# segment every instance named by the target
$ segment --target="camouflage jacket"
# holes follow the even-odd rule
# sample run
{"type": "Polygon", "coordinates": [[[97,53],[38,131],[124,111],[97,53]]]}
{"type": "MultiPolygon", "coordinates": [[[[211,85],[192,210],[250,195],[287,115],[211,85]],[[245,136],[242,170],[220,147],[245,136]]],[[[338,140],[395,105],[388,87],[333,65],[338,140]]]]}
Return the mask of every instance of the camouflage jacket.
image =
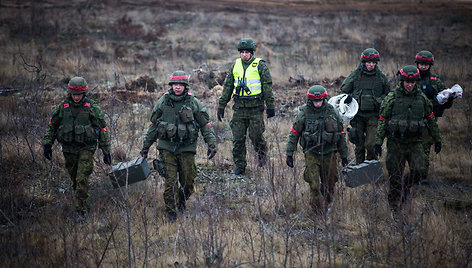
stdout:
{"type": "MultiPolygon", "coordinates": [[[[263,106],[265,101],[266,109],[274,109],[275,105],[274,100],[272,84],[272,78],[268,67],[265,61],[261,60],[258,66],[258,70],[261,78],[262,90],[262,94],[256,98],[239,98],[236,96],[234,96],[234,103],[233,110],[237,107],[241,108],[246,107],[254,107],[263,106]]],[[[219,100],[218,109],[224,109],[231,98],[233,94],[234,86],[234,82],[233,69],[235,64],[233,64],[230,70],[227,74],[224,82],[222,95],[219,100]]],[[[244,70],[253,62],[255,58],[251,57],[248,61],[242,61],[244,70]]]]}
{"type": "Polygon", "coordinates": [[[147,149],[159,138],[157,148],[160,150],[166,150],[176,154],[184,152],[189,152],[196,153],[197,139],[199,130],[202,134],[205,141],[209,146],[216,147],[216,140],[213,128],[210,123],[209,116],[205,106],[196,98],[189,93],[178,96],[174,94],[171,88],[167,93],[159,99],[152,112],[151,119],[151,123],[149,127],[142,148],[147,149]]]}
{"type": "Polygon", "coordinates": [[[443,83],[437,75],[433,74],[429,72],[420,72],[421,80],[417,84],[418,86],[433,104],[433,111],[436,117],[442,117],[444,111],[452,106],[453,102],[453,98],[450,98],[445,104],[441,105],[438,102],[436,98],[437,94],[445,89],[445,87],[443,83]]]}
{"type": "Polygon", "coordinates": [[[426,96],[416,87],[410,92],[404,89],[401,82],[394,91],[388,94],[382,103],[375,139],[376,143],[381,145],[385,137],[398,141],[400,143],[410,143],[421,142],[423,138],[423,132],[426,130],[436,143],[441,141],[441,137],[435,116],[434,116],[432,104],[426,96]]]}
{"type": "Polygon", "coordinates": [[[85,96],[79,103],[75,103],[69,95],[65,100],[54,109],[44,137],[44,144],[52,145],[56,139],[61,143],[63,152],[75,153],[83,149],[91,151],[95,151],[98,139],[99,148],[105,153],[110,153],[110,145],[109,136],[106,130],[106,123],[104,119],[103,113],[98,104],[85,96]]]}
{"type": "Polygon", "coordinates": [[[345,134],[343,128],[343,122],[339,114],[332,105],[328,104],[325,100],[321,108],[315,108],[310,100],[307,103],[299,107],[299,112],[295,119],[289,135],[286,150],[286,154],[291,156],[297,147],[298,141],[303,148],[303,152],[309,151],[319,155],[325,155],[334,152],[338,152],[342,158],[347,158],[347,147],[345,134]]]}
{"type": "Polygon", "coordinates": [[[389,82],[384,73],[376,66],[374,70],[369,72],[362,67],[362,64],[361,66],[350,73],[350,74],[344,81],[341,86],[342,93],[351,94],[353,98],[355,98],[359,105],[359,110],[357,115],[363,117],[369,117],[378,116],[379,109],[382,101],[390,91],[389,82]]]}

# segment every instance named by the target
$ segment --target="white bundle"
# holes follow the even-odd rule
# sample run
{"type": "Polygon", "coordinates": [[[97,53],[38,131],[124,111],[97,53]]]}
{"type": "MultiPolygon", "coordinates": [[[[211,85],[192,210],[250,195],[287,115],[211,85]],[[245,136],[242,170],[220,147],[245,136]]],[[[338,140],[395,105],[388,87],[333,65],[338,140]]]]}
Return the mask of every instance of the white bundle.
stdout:
{"type": "Polygon", "coordinates": [[[337,109],[341,116],[344,122],[348,122],[348,121],[352,120],[358,111],[358,105],[357,101],[353,98],[351,102],[352,103],[346,104],[344,102],[348,96],[348,94],[340,94],[340,95],[332,97],[328,100],[328,103],[332,105],[337,109]]]}
{"type": "Polygon", "coordinates": [[[444,90],[438,93],[438,94],[436,97],[439,104],[442,105],[446,103],[451,96],[454,98],[462,98],[463,89],[462,89],[460,85],[456,84],[450,88],[444,90]]]}

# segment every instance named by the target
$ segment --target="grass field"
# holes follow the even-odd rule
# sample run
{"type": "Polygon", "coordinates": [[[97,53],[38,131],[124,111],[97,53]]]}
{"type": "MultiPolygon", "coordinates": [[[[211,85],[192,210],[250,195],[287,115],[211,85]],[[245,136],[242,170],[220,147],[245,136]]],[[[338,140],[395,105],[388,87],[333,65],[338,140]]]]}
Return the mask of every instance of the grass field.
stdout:
{"type": "MultiPolygon", "coordinates": [[[[0,260],[4,267],[94,267],[238,267],[327,267],[348,266],[397,267],[470,267],[472,260],[472,226],[470,219],[472,204],[472,188],[471,85],[472,27],[471,4],[466,1],[275,1],[71,1],[67,3],[51,1],[5,1],[0,4],[0,167],[0,260]],[[350,189],[339,179],[330,213],[321,219],[315,217],[310,209],[308,184],[302,178],[304,157],[300,151],[296,153],[294,170],[285,166],[285,145],[296,107],[304,103],[306,90],[317,82],[328,88],[330,95],[336,95],[343,80],[359,63],[360,52],[367,47],[375,47],[381,54],[380,67],[395,85],[397,69],[413,63],[416,52],[427,48],[437,57],[433,69],[449,87],[458,82],[465,93],[438,121],[443,139],[443,150],[431,159],[431,184],[415,187],[414,198],[405,206],[403,220],[393,220],[386,199],[388,185],[385,180],[377,184],[350,189]],[[90,97],[97,101],[104,111],[111,135],[114,163],[133,159],[139,155],[153,105],[166,90],[168,77],[175,69],[182,69],[191,74],[191,90],[208,108],[217,136],[218,152],[213,160],[205,159],[206,145],[200,139],[196,160],[198,168],[195,191],[188,203],[188,209],[174,224],[167,221],[162,197],[164,180],[154,170],[147,181],[126,188],[113,189],[107,175],[110,166],[103,165],[101,152],[95,154],[95,169],[90,179],[91,211],[84,222],[76,221],[73,204],[74,196],[59,145],[54,145],[53,162],[45,160],[42,155],[42,140],[52,108],[66,96],[65,85],[70,78],[77,75],[84,76],[90,84],[90,97]],[[250,145],[248,152],[248,174],[238,178],[229,174],[233,167],[229,106],[223,123],[216,120],[217,101],[221,94],[222,78],[238,55],[236,44],[241,37],[251,37],[258,42],[257,56],[266,60],[273,76],[277,116],[266,120],[265,136],[270,147],[268,165],[258,168],[250,145]]],[[[354,157],[353,145],[349,143],[349,159],[354,157]]],[[[157,156],[153,145],[149,159],[157,156]]]]}

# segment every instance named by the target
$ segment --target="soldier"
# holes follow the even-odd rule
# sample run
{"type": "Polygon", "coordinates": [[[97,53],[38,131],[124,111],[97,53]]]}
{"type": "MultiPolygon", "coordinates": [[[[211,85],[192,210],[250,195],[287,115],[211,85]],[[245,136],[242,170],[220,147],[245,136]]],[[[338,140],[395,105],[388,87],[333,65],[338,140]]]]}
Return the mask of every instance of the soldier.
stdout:
{"type": "Polygon", "coordinates": [[[379,52],[373,48],[368,48],[363,51],[361,55],[361,63],[359,67],[350,73],[341,86],[341,91],[350,95],[344,103],[350,103],[353,97],[359,104],[359,109],[356,115],[350,122],[351,128],[349,132],[349,139],[355,146],[355,151],[356,163],[359,164],[366,160],[376,159],[373,149],[375,141],[375,133],[377,125],[379,109],[382,101],[390,90],[387,77],[378,67],[378,63],[380,59],[379,52]]]}
{"type": "Polygon", "coordinates": [[[210,160],[216,153],[216,140],[213,128],[210,124],[209,116],[205,106],[189,92],[189,76],[183,71],[176,71],[171,74],[169,85],[172,87],[158,101],[153,109],[151,117],[151,123],[149,127],[140,154],[147,159],[148,152],[151,145],[158,139],[157,149],[159,150],[158,170],[161,176],[165,178],[164,201],[166,206],[166,210],[170,221],[176,221],[177,212],[185,210],[185,203],[194,191],[194,179],[197,174],[195,160],[198,132],[200,130],[208,147],[207,154],[210,160]]]}
{"type": "Polygon", "coordinates": [[[296,117],[289,136],[286,151],[286,164],[290,167],[294,167],[293,153],[297,147],[297,142],[299,141],[305,155],[305,161],[304,180],[309,183],[311,194],[311,205],[316,214],[321,214],[332,200],[336,179],[336,151],[340,154],[343,166],[347,166],[347,148],[345,134],[343,128],[343,122],[340,116],[333,106],[326,102],[327,94],[326,89],[320,85],[315,85],[308,90],[307,95],[307,103],[299,107],[299,112],[296,117]]]}
{"type": "Polygon", "coordinates": [[[52,146],[56,139],[61,143],[66,167],[71,178],[76,196],[76,209],[83,217],[89,209],[88,179],[93,170],[93,156],[97,146],[97,139],[99,147],[103,153],[103,160],[105,164],[111,165],[110,144],[108,135],[106,129],[106,123],[102,111],[97,103],[86,97],[88,90],[88,86],[86,80],[81,77],[74,77],[69,81],[68,86],[69,96],[59,105],[54,110],[44,138],[43,153],[45,158],[51,161],[52,155],[52,146]]]}
{"type": "Polygon", "coordinates": [[[246,158],[246,134],[249,130],[249,135],[255,150],[258,155],[258,166],[264,166],[266,162],[267,147],[263,134],[265,128],[263,114],[265,101],[267,118],[271,118],[275,115],[274,104],[274,99],[272,89],[272,79],[268,68],[266,64],[262,59],[253,57],[256,49],[256,44],[251,38],[245,38],[240,40],[237,46],[240,56],[233,65],[228,73],[224,82],[224,88],[219,103],[217,114],[218,120],[221,121],[224,116],[224,110],[232,95],[234,100],[233,111],[233,117],[230,124],[233,135],[233,158],[236,168],[230,173],[237,175],[243,174],[247,165],[246,158]]]}
{"type": "Polygon", "coordinates": [[[400,70],[400,83],[394,91],[389,93],[383,102],[380,110],[379,121],[375,138],[376,142],[374,150],[377,155],[381,156],[382,150],[381,146],[385,137],[387,137],[387,151],[386,164],[389,176],[390,190],[389,188],[388,200],[392,209],[397,210],[410,196],[410,189],[414,184],[419,182],[424,172],[426,164],[426,160],[424,150],[422,145],[423,137],[423,132],[427,130],[435,142],[435,152],[439,153],[441,149],[441,138],[435,117],[434,116],[432,104],[429,100],[416,85],[419,80],[419,71],[415,66],[407,65],[400,70]],[[411,171],[408,176],[402,177],[405,164],[407,160],[411,171]]]}
{"type": "MultiPolygon", "coordinates": [[[[418,68],[420,73],[420,81],[418,82],[418,86],[431,102],[433,106],[433,111],[436,118],[443,116],[444,110],[450,108],[453,103],[453,97],[450,97],[448,101],[442,105],[438,103],[436,97],[438,93],[445,89],[444,85],[437,75],[431,73],[431,68],[434,63],[434,58],[433,54],[429,51],[424,50],[417,53],[415,59],[418,68]]],[[[425,133],[423,143],[423,147],[425,152],[426,158],[426,168],[425,173],[423,177],[423,183],[427,181],[427,178],[429,170],[429,162],[431,146],[435,143],[433,139],[426,131],[425,133]]]]}

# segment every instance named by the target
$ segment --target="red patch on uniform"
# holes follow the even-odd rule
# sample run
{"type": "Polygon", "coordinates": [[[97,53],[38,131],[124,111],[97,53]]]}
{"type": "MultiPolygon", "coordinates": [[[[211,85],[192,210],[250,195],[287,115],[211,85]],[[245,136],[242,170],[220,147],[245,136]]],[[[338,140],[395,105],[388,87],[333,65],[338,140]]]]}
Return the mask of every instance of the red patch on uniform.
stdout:
{"type": "Polygon", "coordinates": [[[102,130],[101,128],[99,132],[106,132],[106,128],[102,128],[102,130]]]}
{"type": "Polygon", "coordinates": [[[68,108],[69,106],[68,102],[67,104],[66,102],[63,106],[63,108],[68,108]]]}
{"type": "Polygon", "coordinates": [[[437,77],[435,77],[431,76],[430,79],[433,80],[437,80],[437,77]]]}
{"type": "Polygon", "coordinates": [[[88,107],[92,106],[91,105],[90,103],[86,102],[84,102],[83,106],[88,107]]]}

